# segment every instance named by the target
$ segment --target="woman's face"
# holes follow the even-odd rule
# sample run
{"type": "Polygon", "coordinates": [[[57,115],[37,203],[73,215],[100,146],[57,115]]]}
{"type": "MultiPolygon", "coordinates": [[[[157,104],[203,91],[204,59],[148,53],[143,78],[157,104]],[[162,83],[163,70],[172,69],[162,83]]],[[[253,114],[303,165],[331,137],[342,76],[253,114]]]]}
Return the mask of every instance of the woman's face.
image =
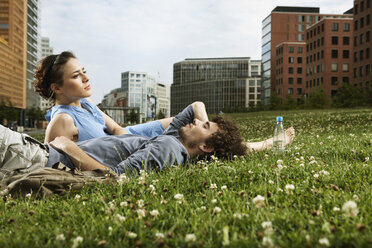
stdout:
{"type": "Polygon", "coordinates": [[[78,60],[72,57],[63,67],[63,85],[58,87],[60,89],[55,93],[62,95],[67,98],[71,100],[77,100],[82,98],[89,97],[92,95],[90,87],[89,78],[86,74],[86,71],[78,60]]]}

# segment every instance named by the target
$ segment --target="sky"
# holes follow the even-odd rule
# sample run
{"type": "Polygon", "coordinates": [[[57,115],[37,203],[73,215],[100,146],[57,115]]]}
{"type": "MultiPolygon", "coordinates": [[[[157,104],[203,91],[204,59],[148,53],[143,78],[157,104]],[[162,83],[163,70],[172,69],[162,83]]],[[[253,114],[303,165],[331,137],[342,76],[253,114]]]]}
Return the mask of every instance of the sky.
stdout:
{"type": "Polygon", "coordinates": [[[41,0],[41,17],[40,21],[41,31],[41,36],[50,38],[50,44],[56,54],[69,49],[75,54],[87,71],[91,84],[93,94],[91,98],[96,104],[100,103],[104,96],[112,90],[121,86],[121,72],[132,71],[146,72],[157,79],[160,83],[171,84],[173,80],[173,64],[182,61],[186,58],[245,57],[253,59],[261,59],[261,22],[277,6],[296,6],[319,7],[322,14],[341,14],[353,7],[353,0],[222,0],[48,0],[41,0]]]}

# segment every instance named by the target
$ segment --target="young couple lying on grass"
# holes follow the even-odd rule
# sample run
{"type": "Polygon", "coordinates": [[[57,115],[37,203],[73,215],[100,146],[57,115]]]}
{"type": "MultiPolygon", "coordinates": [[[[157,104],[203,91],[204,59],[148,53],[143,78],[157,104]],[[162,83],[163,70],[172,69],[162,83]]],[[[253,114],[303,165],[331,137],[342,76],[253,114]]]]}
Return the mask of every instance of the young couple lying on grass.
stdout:
{"type": "MultiPolygon", "coordinates": [[[[193,157],[203,158],[212,154],[222,158],[230,158],[236,155],[243,155],[248,151],[268,149],[272,148],[272,139],[253,143],[244,143],[241,138],[238,127],[230,121],[218,116],[209,122],[204,104],[197,101],[186,108],[174,118],[168,118],[123,129],[86,98],[91,96],[89,79],[84,69],[72,53],[68,52],[46,57],[41,63],[35,74],[35,88],[43,97],[54,102],[55,106],[46,114],[50,122],[46,131],[45,145],[24,134],[17,133],[0,126],[0,149],[0,179],[17,172],[29,172],[38,168],[52,167],[60,162],[71,168],[78,168],[82,170],[92,170],[100,168],[108,168],[119,174],[123,173],[132,174],[144,169],[154,169],[159,170],[172,165],[184,165],[193,157]]],[[[290,128],[286,131],[288,143],[294,138],[294,129],[290,128]]]]}

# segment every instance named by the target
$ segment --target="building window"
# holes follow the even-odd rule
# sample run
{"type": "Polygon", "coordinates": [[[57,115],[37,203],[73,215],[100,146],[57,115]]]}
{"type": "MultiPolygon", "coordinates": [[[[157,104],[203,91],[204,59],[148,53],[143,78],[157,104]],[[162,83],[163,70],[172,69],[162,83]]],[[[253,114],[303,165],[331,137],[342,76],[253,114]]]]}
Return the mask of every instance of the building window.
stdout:
{"type": "Polygon", "coordinates": [[[344,59],[349,58],[349,50],[343,50],[343,57],[344,59]]]}
{"type": "Polygon", "coordinates": [[[362,77],[363,75],[363,66],[360,66],[359,69],[359,76],[362,77]]]}
{"type": "Polygon", "coordinates": [[[294,71],[293,67],[289,67],[288,69],[288,73],[291,74],[295,73],[294,72],[294,71]]]}
{"type": "Polygon", "coordinates": [[[343,27],[343,31],[347,32],[350,31],[350,23],[344,23],[343,27]]]}
{"type": "Polygon", "coordinates": [[[301,95],[302,93],[302,88],[297,88],[297,95],[301,95]]]}
{"type": "Polygon", "coordinates": [[[370,25],[370,15],[369,13],[366,17],[366,24],[367,26],[370,25]]]}
{"type": "Polygon", "coordinates": [[[332,31],[338,31],[338,23],[332,23],[332,31]]]}
{"type": "Polygon", "coordinates": [[[306,21],[307,23],[311,23],[313,20],[313,16],[308,16],[310,15],[306,16],[306,21]]]}
{"type": "Polygon", "coordinates": [[[300,55],[303,51],[303,48],[301,47],[296,48],[299,50],[297,51],[300,55]]]}
{"type": "Polygon", "coordinates": [[[364,51],[362,50],[360,50],[360,55],[359,59],[360,61],[364,59],[364,51]]]}
{"type": "Polygon", "coordinates": [[[338,45],[338,37],[336,36],[332,36],[331,41],[332,39],[332,45],[338,45]]]}
{"type": "Polygon", "coordinates": [[[297,57],[297,62],[298,64],[302,64],[302,57],[297,57]]]}
{"type": "Polygon", "coordinates": [[[323,47],[324,43],[324,37],[321,37],[321,44],[323,47]]]}
{"type": "Polygon", "coordinates": [[[366,59],[369,59],[370,57],[370,48],[366,48],[366,52],[365,56],[366,54],[366,59]]]}
{"type": "Polygon", "coordinates": [[[366,42],[369,42],[370,40],[370,31],[367,31],[366,34],[366,42]]]}
{"type": "Polygon", "coordinates": [[[288,88],[288,93],[289,95],[293,95],[293,88],[288,88]]]}
{"type": "Polygon", "coordinates": [[[364,10],[364,1],[361,1],[360,4],[360,12],[363,12],[364,10]]]}
{"type": "Polygon", "coordinates": [[[303,15],[299,15],[298,18],[298,22],[302,23],[303,21],[304,23],[304,16],[303,15]]]}
{"type": "Polygon", "coordinates": [[[289,46],[289,53],[294,53],[294,47],[293,46],[289,46]]]}
{"type": "Polygon", "coordinates": [[[360,20],[360,28],[363,28],[364,26],[364,20],[363,16],[360,20]]]}
{"type": "Polygon", "coordinates": [[[357,36],[354,36],[354,47],[358,46],[357,45],[357,36]]]}
{"type": "Polygon", "coordinates": [[[291,76],[289,79],[288,77],[288,84],[293,84],[294,80],[291,76]]]}
{"type": "Polygon", "coordinates": [[[335,49],[331,51],[331,57],[334,58],[338,58],[338,50],[335,49]]]}
{"type": "Polygon", "coordinates": [[[355,4],[354,7],[354,15],[357,15],[358,13],[358,4],[355,4]]]}
{"type": "Polygon", "coordinates": [[[297,74],[302,74],[302,67],[297,67],[297,74]]]}
{"type": "Polygon", "coordinates": [[[288,57],[288,63],[293,64],[294,62],[294,57],[288,57]]]}
{"type": "Polygon", "coordinates": [[[369,75],[370,71],[370,64],[367,64],[365,67],[365,74],[368,75],[369,75]]]}
{"type": "Polygon", "coordinates": [[[359,43],[362,44],[363,44],[364,40],[364,34],[362,34],[364,33],[360,34],[359,40],[360,39],[359,43]]]}
{"type": "Polygon", "coordinates": [[[354,68],[353,70],[353,74],[354,78],[357,78],[357,68],[354,68]]]}
{"type": "Polygon", "coordinates": [[[298,24],[298,30],[299,32],[303,32],[304,30],[304,25],[300,24],[298,24]]]}
{"type": "Polygon", "coordinates": [[[354,52],[354,62],[357,62],[357,52],[354,52]]]}
{"type": "Polygon", "coordinates": [[[338,77],[331,77],[331,84],[333,85],[337,85],[338,77]]]}
{"type": "Polygon", "coordinates": [[[366,0],[366,8],[370,8],[370,0],[366,0]]]}
{"type": "Polygon", "coordinates": [[[298,41],[304,41],[304,34],[298,34],[298,41]]]}
{"type": "Polygon", "coordinates": [[[338,70],[338,64],[336,63],[332,63],[331,66],[331,71],[333,72],[337,72],[338,70]]]}
{"type": "Polygon", "coordinates": [[[348,37],[343,37],[343,45],[349,45],[349,40],[351,39],[348,37]]]}
{"type": "Polygon", "coordinates": [[[297,78],[297,84],[300,85],[302,84],[302,78],[297,78]]]}
{"type": "Polygon", "coordinates": [[[342,67],[342,71],[345,72],[349,72],[349,64],[347,63],[343,63],[342,67]]]}
{"type": "Polygon", "coordinates": [[[322,23],[321,27],[321,31],[324,32],[324,23],[322,23]]]}
{"type": "Polygon", "coordinates": [[[358,28],[358,20],[355,20],[354,23],[354,30],[355,32],[358,28]]]}
{"type": "Polygon", "coordinates": [[[342,82],[347,83],[349,83],[349,77],[343,77],[342,80],[342,82]]]}

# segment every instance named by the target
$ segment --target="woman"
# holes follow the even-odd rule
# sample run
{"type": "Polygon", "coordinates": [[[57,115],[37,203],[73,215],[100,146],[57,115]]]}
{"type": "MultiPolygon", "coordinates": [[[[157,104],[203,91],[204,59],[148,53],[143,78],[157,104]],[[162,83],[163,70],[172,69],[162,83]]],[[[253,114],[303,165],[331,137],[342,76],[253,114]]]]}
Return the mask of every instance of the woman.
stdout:
{"type": "Polygon", "coordinates": [[[54,107],[50,109],[46,116],[47,120],[50,122],[46,130],[45,138],[45,142],[53,141],[57,136],[64,136],[76,142],[108,135],[119,135],[128,133],[151,137],[159,135],[167,128],[173,118],[168,118],[134,126],[123,128],[97,107],[89,98],[92,94],[89,79],[84,68],[76,58],[73,53],[65,51],[58,55],[51,55],[43,59],[40,64],[35,73],[35,79],[34,83],[35,89],[41,96],[55,103],[54,107]]]}

